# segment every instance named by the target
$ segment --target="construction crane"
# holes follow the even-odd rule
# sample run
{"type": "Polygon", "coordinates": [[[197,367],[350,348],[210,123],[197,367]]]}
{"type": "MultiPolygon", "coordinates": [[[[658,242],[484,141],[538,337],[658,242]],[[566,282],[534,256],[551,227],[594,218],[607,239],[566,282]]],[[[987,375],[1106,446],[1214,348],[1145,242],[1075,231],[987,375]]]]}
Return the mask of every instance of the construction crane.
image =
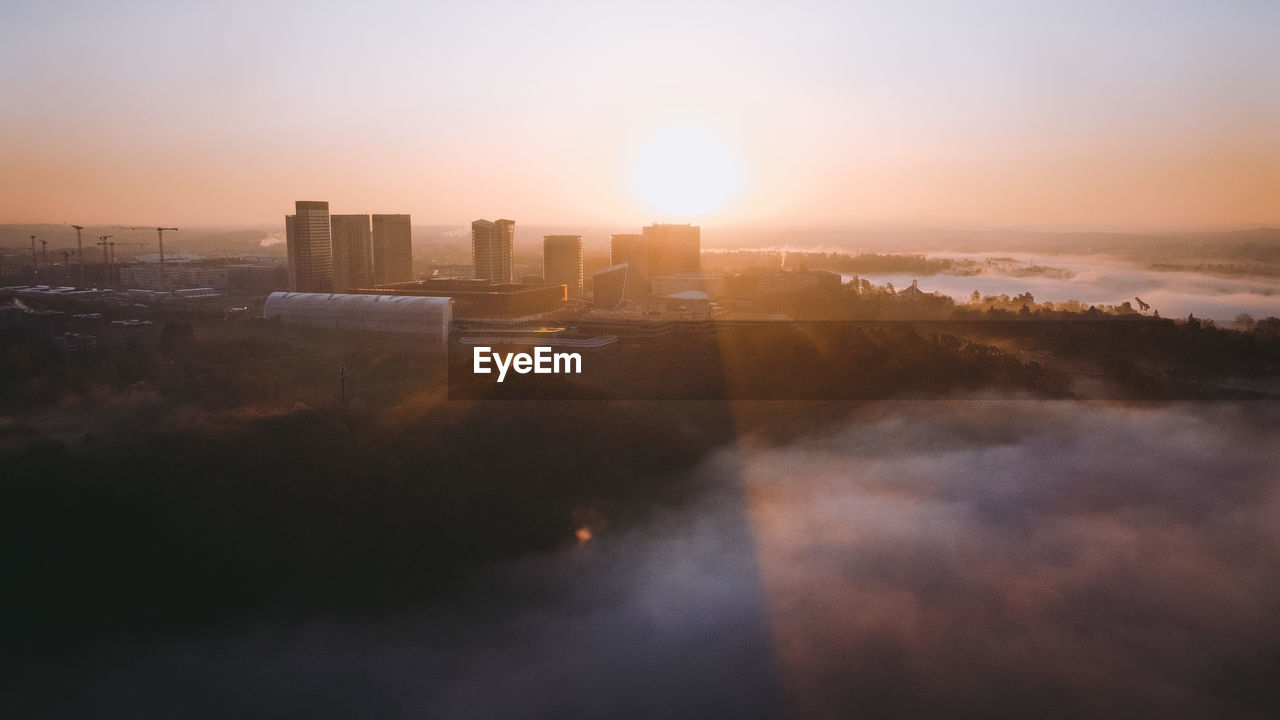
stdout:
{"type": "Polygon", "coordinates": [[[40,240],[42,247],[42,254],[43,260],[46,266],[50,265],[49,264],[48,257],[48,253],[47,249],[48,241],[40,240]]]}
{"type": "Polygon", "coordinates": [[[178,228],[174,227],[157,227],[156,229],[158,236],[159,246],[160,262],[162,266],[165,261],[164,254],[163,237],[163,233],[165,230],[178,231],[178,228]]]}
{"type": "Polygon", "coordinates": [[[39,261],[38,257],[36,253],[36,242],[37,238],[34,234],[30,236],[31,242],[31,249],[33,260],[33,269],[38,269],[39,261]]]}
{"type": "MultiPolygon", "coordinates": [[[[174,227],[155,227],[158,237],[160,262],[162,266],[165,261],[163,241],[163,234],[165,230],[174,231],[178,231],[178,228],[174,227]]],[[[139,230],[150,229],[150,228],[131,226],[126,229],[135,230],[139,230]]]]}
{"type": "Polygon", "coordinates": [[[77,234],[77,242],[80,280],[80,285],[83,286],[84,282],[84,263],[83,248],[81,236],[81,232],[84,226],[72,225],[77,234]]]}
{"type": "MultiPolygon", "coordinates": [[[[108,242],[110,249],[110,263],[115,263],[114,245],[129,246],[134,246],[142,248],[149,247],[149,243],[143,242],[117,241],[108,242]]],[[[123,229],[139,229],[128,226],[109,226],[112,227],[117,227],[123,229]]],[[[105,236],[108,237],[115,237],[113,236],[105,236]]]]}
{"type": "Polygon", "coordinates": [[[102,236],[99,236],[99,242],[95,244],[102,248],[104,265],[110,262],[108,258],[108,247],[109,243],[106,241],[110,238],[115,236],[112,235],[106,235],[102,236]]]}

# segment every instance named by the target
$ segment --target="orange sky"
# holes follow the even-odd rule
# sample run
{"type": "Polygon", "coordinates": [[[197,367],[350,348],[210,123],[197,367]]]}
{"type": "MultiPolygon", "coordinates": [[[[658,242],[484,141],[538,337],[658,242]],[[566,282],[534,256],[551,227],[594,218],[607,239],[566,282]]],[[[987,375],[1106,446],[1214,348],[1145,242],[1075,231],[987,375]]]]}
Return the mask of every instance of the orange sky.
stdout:
{"type": "Polygon", "coordinates": [[[876,224],[1165,227],[1280,223],[1280,2],[1265,1],[1056,3],[990,1],[966,4],[936,2],[876,3],[497,3],[425,8],[413,3],[237,3],[183,8],[161,3],[55,3],[0,9],[0,222],[223,224],[278,222],[296,199],[328,199],[335,212],[411,212],[416,223],[463,224],[477,217],[507,216],[529,224],[576,223],[634,225],[655,220],[806,225],[876,224]],[[694,127],[711,134],[734,156],[739,178],[727,202],[688,218],[649,204],[631,180],[647,142],[672,127],[694,127]]]}

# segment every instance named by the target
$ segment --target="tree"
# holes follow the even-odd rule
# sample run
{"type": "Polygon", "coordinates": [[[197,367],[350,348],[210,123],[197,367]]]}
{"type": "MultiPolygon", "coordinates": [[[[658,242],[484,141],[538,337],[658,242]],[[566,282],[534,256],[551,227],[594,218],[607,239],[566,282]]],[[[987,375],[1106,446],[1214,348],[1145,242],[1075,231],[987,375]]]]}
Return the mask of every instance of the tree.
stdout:
{"type": "Polygon", "coordinates": [[[160,340],[162,349],[165,353],[170,354],[184,351],[189,348],[193,341],[194,335],[193,327],[189,321],[170,321],[165,324],[162,330],[160,340]]]}

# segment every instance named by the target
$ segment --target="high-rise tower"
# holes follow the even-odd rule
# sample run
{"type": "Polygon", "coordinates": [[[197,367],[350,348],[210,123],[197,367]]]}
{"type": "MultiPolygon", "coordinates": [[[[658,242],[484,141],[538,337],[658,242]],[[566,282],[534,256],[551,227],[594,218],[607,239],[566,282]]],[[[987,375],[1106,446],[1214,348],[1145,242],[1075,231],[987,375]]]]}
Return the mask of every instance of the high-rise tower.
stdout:
{"type": "Polygon", "coordinates": [[[648,275],[648,252],[644,235],[638,234],[615,234],[611,235],[610,256],[610,265],[628,264],[634,272],[648,275]]]}
{"type": "Polygon", "coordinates": [[[686,274],[698,274],[700,270],[700,227],[687,224],[654,224],[643,228],[643,234],[648,252],[648,268],[651,276],[686,274]]]}
{"type": "Polygon", "coordinates": [[[485,279],[495,283],[513,283],[513,253],[515,220],[500,219],[492,222],[482,219],[472,222],[473,265],[475,277],[485,279]]]}
{"type": "Polygon", "coordinates": [[[373,214],[372,219],[373,273],[375,284],[407,282],[413,279],[412,266],[412,250],[410,214],[373,214]]]}
{"type": "Polygon", "coordinates": [[[352,215],[335,215],[330,215],[330,221],[333,250],[333,266],[334,288],[335,292],[343,292],[355,288],[368,287],[372,286],[370,216],[366,214],[352,215]]]}
{"type": "Polygon", "coordinates": [[[328,202],[319,201],[296,201],[295,206],[295,215],[286,216],[286,229],[290,284],[291,289],[298,292],[334,292],[332,242],[328,202]]]}
{"type": "Polygon", "coordinates": [[[544,237],[543,260],[543,274],[544,282],[551,285],[561,284],[566,285],[568,296],[581,296],[583,287],[583,259],[581,235],[548,235],[544,237]]]}

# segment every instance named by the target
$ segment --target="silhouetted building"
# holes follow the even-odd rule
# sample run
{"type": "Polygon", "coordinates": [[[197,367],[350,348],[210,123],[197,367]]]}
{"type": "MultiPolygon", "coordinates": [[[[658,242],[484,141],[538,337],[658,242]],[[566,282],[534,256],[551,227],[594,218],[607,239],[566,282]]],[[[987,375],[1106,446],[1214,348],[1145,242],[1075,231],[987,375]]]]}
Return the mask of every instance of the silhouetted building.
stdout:
{"type": "Polygon", "coordinates": [[[568,296],[580,296],[583,288],[583,264],[582,237],[578,235],[544,235],[543,262],[543,282],[552,285],[565,284],[568,296]]]}
{"type": "Polygon", "coordinates": [[[449,297],[401,296],[366,294],[294,293],[276,292],[269,295],[264,306],[264,317],[286,323],[303,324],[335,329],[420,334],[428,337],[434,346],[443,348],[447,341],[452,319],[452,303],[449,297]]]}
{"type": "Polygon", "coordinates": [[[454,299],[453,316],[455,321],[495,323],[500,324],[535,319],[564,308],[565,290],[561,285],[551,286],[512,284],[494,284],[482,278],[434,278],[428,280],[391,284],[360,292],[365,293],[407,296],[448,297],[454,299]]]}
{"type": "Polygon", "coordinates": [[[108,338],[114,345],[134,345],[143,342],[149,338],[154,337],[154,327],[152,321],[136,319],[113,320],[108,327],[109,333],[108,338]]]}
{"type": "Polygon", "coordinates": [[[473,267],[475,277],[497,283],[512,283],[513,277],[514,220],[500,219],[492,222],[482,219],[472,222],[473,267]]]}
{"type": "Polygon", "coordinates": [[[693,275],[683,274],[679,275],[655,277],[651,278],[651,290],[654,295],[661,296],[668,296],[687,291],[701,291],[713,297],[726,295],[726,278],[722,275],[693,275]]]}
{"type": "Polygon", "coordinates": [[[86,353],[96,350],[98,344],[96,335],[74,332],[67,332],[59,336],[55,336],[53,340],[62,352],[73,355],[86,353]]]}
{"type": "Polygon", "coordinates": [[[297,201],[295,205],[295,215],[286,216],[286,231],[289,266],[290,287],[296,291],[309,292],[331,292],[333,288],[333,268],[332,243],[328,203],[320,201],[297,201]]]}
{"type": "Polygon", "coordinates": [[[837,273],[819,270],[799,271],[786,270],[726,277],[724,283],[724,294],[739,298],[756,298],[790,294],[806,290],[820,288],[835,290],[841,286],[841,276],[837,273]]]}
{"type": "Polygon", "coordinates": [[[119,271],[119,284],[126,289],[163,290],[174,290],[188,288],[213,288],[220,291],[226,290],[229,284],[226,260],[207,260],[194,262],[136,263],[120,266],[119,271]]]}
{"type": "Polygon", "coordinates": [[[627,302],[642,303],[650,297],[650,283],[644,276],[633,269],[626,262],[601,270],[593,275],[593,288],[592,307],[608,310],[616,309],[627,302]]]}
{"type": "Polygon", "coordinates": [[[225,269],[227,274],[227,291],[231,293],[265,293],[287,289],[288,285],[287,267],[282,263],[265,260],[227,265],[225,269]]]}
{"type": "Polygon", "coordinates": [[[930,294],[919,289],[917,280],[913,279],[912,284],[908,287],[897,292],[898,296],[912,299],[916,299],[930,294]]]}
{"type": "Polygon", "coordinates": [[[633,311],[593,310],[588,313],[564,320],[565,324],[570,325],[577,333],[585,335],[602,335],[630,339],[651,339],[671,334],[676,328],[676,324],[673,320],[633,311]]]}
{"type": "Polygon", "coordinates": [[[696,274],[700,272],[700,227],[687,224],[655,224],[643,228],[643,235],[647,249],[648,260],[647,275],[651,276],[685,274],[696,274]]]}
{"type": "Polygon", "coordinates": [[[610,266],[627,264],[634,270],[646,275],[648,271],[648,254],[647,245],[643,234],[613,234],[611,238],[610,253],[610,266]]]}
{"type": "Polygon", "coordinates": [[[615,234],[611,236],[610,259],[613,266],[627,264],[635,271],[647,277],[673,275],[696,274],[700,273],[700,227],[687,224],[656,224],[644,227],[642,234],[615,234]]]}
{"type": "Polygon", "coordinates": [[[377,284],[409,281],[413,279],[411,229],[410,214],[373,214],[372,219],[372,230],[373,282],[377,284]]]}
{"type": "Polygon", "coordinates": [[[366,214],[346,215],[330,215],[333,255],[334,290],[341,291],[358,287],[367,287],[373,283],[373,275],[371,265],[371,243],[370,216],[366,214]]]}

